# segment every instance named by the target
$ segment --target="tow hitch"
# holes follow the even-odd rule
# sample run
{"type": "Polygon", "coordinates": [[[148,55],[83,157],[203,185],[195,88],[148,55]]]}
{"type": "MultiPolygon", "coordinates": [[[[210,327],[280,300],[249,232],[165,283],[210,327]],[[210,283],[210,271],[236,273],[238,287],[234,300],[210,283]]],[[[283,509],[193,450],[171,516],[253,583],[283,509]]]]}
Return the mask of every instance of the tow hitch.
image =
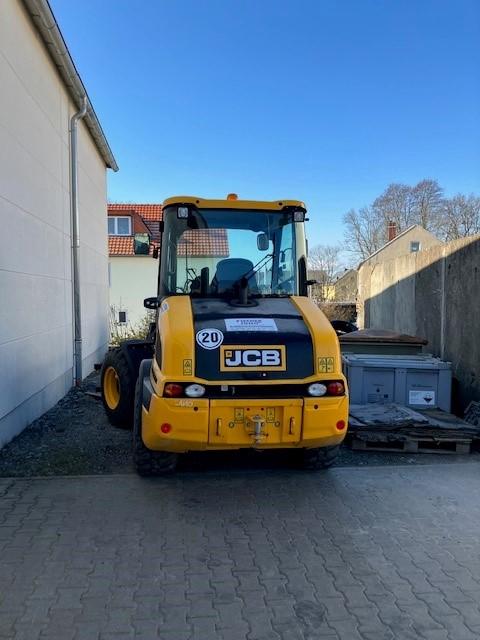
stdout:
{"type": "Polygon", "coordinates": [[[257,414],[256,415],[248,417],[249,421],[249,424],[253,423],[254,430],[248,433],[253,436],[255,441],[255,444],[259,444],[263,438],[267,437],[267,434],[263,431],[263,427],[265,423],[265,419],[261,415],[257,414]]]}

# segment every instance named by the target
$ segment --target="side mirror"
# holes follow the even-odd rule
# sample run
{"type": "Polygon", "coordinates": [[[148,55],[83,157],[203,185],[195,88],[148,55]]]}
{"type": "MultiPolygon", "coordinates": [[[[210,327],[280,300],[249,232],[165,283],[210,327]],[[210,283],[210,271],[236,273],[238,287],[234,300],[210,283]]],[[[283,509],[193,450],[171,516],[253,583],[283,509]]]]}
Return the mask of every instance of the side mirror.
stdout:
{"type": "Polygon", "coordinates": [[[269,240],[267,234],[263,232],[262,232],[257,235],[257,247],[259,251],[267,251],[269,247],[269,240]]]}
{"type": "Polygon", "coordinates": [[[312,286],[318,284],[319,284],[317,280],[313,279],[310,279],[305,281],[306,286],[312,286]]]}
{"type": "Polygon", "coordinates": [[[159,255],[159,248],[158,246],[154,246],[152,250],[152,256],[154,259],[158,259],[159,255]]]}
{"type": "Polygon", "coordinates": [[[159,308],[160,304],[157,296],[153,297],[145,298],[143,304],[146,309],[154,310],[159,308]]]}

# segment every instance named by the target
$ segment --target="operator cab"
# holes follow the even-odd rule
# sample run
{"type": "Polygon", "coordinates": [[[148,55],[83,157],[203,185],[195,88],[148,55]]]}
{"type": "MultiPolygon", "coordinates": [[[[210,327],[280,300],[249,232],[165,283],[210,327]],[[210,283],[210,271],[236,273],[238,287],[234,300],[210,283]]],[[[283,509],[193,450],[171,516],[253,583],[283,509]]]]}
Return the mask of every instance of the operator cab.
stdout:
{"type": "Polygon", "coordinates": [[[161,256],[158,285],[158,299],[169,296],[186,295],[193,297],[220,298],[240,304],[252,304],[256,298],[283,297],[294,295],[306,295],[306,247],[304,230],[305,204],[296,201],[264,202],[240,201],[231,194],[227,200],[208,200],[192,197],[171,198],[164,202],[161,256]]]}

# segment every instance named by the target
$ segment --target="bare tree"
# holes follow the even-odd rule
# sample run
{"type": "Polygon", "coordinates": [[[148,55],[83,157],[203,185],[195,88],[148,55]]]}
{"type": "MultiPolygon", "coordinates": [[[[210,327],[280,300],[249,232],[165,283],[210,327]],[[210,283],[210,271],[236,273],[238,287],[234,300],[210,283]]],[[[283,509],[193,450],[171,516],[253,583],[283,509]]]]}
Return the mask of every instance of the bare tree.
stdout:
{"type": "Polygon", "coordinates": [[[443,207],[443,191],[437,181],[430,179],[424,179],[413,187],[403,184],[392,183],[374,202],[372,208],[379,220],[383,220],[385,229],[388,222],[395,222],[398,231],[402,231],[413,224],[418,224],[434,232],[441,228],[443,207]]]}
{"type": "Polygon", "coordinates": [[[413,223],[421,225],[426,229],[434,233],[440,233],[442,228],[442,220],[444,200],[443,195],[443,190],[440,186],[437,181],[430,179],[424,179],[412,188],[412,196],[414,208],[414,214],[413,223]]]}
{"type": "Polygon", "coordinates": [[[371,206],[365,207],[357,211],[353,209],[346,213],[343,220],[345,227],[345,249],[361,260],[366,258],[381,247],[387,242],[387,228],[390,222],[395,224],[397,232],[401,232],[414,224],[418,224],[436,234],[440,237],[444,235],[445,208],[442,188],[435,180],[425,179],[413,186],[397,183],[390,184],[384,192],[374,200],[371,206]]]}
{"type": "Polygon", "coordinates": [[[443,211],[444,215],[443,223],[445,232],[445,236],[447,240],[451,240],[480,233],[480,198],[472,194],[468,196],[458,194],[452,198],[444,201],[444,207],[443,211]]]}
{"type": "Polygon", "coordinates": [[[345,250],[351,253],[353,262],[362,260],[366,258],[372,253],[380,248],[385,243],[385,228],[383,219],[379,219],[378,212],[371,207],[364,207],[358,211],[352,209],[344,215],[343,221],[345,228],[344,240],[345,246],[345,250]]]}
{"type": "Polygon", "coordinates": [[[329,299],[330,293],[330,289],[335,280],[335,276],[341,268],[342,264],[340,256],[342,251],[338,246],[328,245],[315,245],[309,252],[308,265],[311,276],[316,279],[318,284],[313,289],[313,296],[319,303],[329,299]]]}
{"type": "Polygon", "coordinates": [[[403,184],[393,183],[373,202],[372,209],[379,223],[383,223],[382,229],[386,230],[388,222],[393,222],[398,230],[402,230],[413,224],[415,217],[415,204],[411,187],[403,184]]]}

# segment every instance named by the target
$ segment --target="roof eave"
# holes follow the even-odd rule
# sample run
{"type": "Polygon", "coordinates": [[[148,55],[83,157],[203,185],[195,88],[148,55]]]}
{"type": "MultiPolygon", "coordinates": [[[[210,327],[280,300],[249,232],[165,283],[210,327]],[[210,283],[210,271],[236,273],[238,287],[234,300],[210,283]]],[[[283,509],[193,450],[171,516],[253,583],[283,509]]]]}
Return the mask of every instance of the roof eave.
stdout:
{"type": "Polygon", "coordinates": [[[82,105],[83,97],[87,98],[87,112],[84,119],[87,127],[107,167],[118,172],[118,166],[109,145],[82,81],[75,66],[51,9],[48,0],[22,0],[34,24],[73,101],[79,109],[82,105]]]}
{"type": "Polygon", "coordinates": [[[395,237],[388,241],[381,247],[375,251],[366,258],[361,262],[360,261],[359,267],[366,263],[369,260],[394,243],[400,238],[413,229],[420,225],[414,224],[408,227],[404,230],[396,235],[395,237]]]}

